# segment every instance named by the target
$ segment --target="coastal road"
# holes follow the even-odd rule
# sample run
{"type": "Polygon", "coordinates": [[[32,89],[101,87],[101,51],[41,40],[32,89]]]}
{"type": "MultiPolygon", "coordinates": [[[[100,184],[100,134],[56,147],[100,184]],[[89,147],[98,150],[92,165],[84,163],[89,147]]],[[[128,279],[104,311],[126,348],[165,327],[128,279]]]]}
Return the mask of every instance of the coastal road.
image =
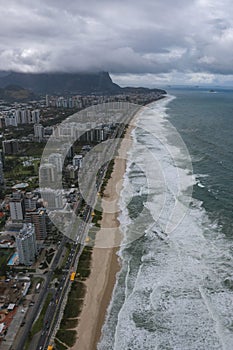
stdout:
{"type": "Polygon", "coordinates": [[[42,287],[38,298],[35,304],[34,305],[28,312],[25,319],[25,324],[23,329],[23,333],[21,335],[19,339],[18,339],[17,335],[11,350],[21,350],[23,349],[27,339],[32,326],[37,316],[42,305],[48,294],[49,285],[50,285],[54,271],[57,266],[59,260],[65,245],[67,238],[63,236],[60,246],[54,259],[51,268],[46,275],[46,279],[42,287]]]}
{"type": "MultiPolygon", "coordinates": [[[[83,243],[84,243],[91,219],[92,208],[94,208],[96,200],[96,191],[90,191],[88,204],[83,214],[84,220],[79,228],[80,232],[78,236],[81,247],[72,248],[71,252],[64,270],[61,281],[58,286],[57,291],[55,295],[49,304],[40,338],[35,348],[37,350],[46,349],[50,342],[51,337],[54,336],[54,331],[61,315],[62,305],[64,300],[67,295],[70,288],[70,279],[71,267],[76,271],[79,259],[80,256],[84,247],[83,243]]],[[[68,239],[64,235],[58,251],[54,259],[51,269],[48,273],[46,282],[40,294],[39,300],[35,305],[32,313],[26,322],[24,332],[17,345],[14,349],[17,350],[23,350],[27,338],[32,325],[40,309],[42,303],[47,298],[49,285],[52,279],[55,268],[56,268],[64,247],[68,239]]],[[[119,140],[126,126],[123,125],[116,129],[112,136],[114,138],[118,137],[118,142],[110,147],[107,151],[113,157],[119,143],[119,140]]],[[[109,162],[108,160],[103,168],[103,170],[99,175],[96,182],[96,177],[94,178],[97,190],[99,190],[108,168],[109,162]]]]}

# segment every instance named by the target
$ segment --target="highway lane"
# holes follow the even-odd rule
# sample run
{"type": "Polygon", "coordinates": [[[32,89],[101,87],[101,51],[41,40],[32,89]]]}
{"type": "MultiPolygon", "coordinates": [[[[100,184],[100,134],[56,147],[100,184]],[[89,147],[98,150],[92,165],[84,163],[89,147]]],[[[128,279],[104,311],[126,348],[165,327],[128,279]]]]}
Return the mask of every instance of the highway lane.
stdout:
{"type": "Polygon", "coordinates": [[[12,347],[12,350],[22,350],[28,337],[28,336],[36,317],[38,314],[42,304],[46,298],[48,294],[48,291],[50,283],[52,279],[53,273],[56,267],[62,253],[65,244],[68,238],[64,237],[63,237],[62,241],[56,255],[52,264],[51,268],[45,276],[46,276],[46,280],[43,285],[40,292],[39,296],[35,304],[31,308],[28,312],[25,318],[25,324],[23,330],[23,332],[19,340],[16,336],[16,339],[12,347]]]}
{"type": "Polygon", "coordinates": [[[60,282],[54,294],[54,296],[49,305],[44,319],[44,323],[40,338],[39,339],[36,349],[46,349],[49,344],[50,335],[51,333],[51,329],[56,321],[55,318],[57,314],[57,310],[60,310],[65,294],[69,284],[70,272],[70,266],[71,260],[74,255],[74,248],[73,246],[70,253],[63,271],[60,282]]]}

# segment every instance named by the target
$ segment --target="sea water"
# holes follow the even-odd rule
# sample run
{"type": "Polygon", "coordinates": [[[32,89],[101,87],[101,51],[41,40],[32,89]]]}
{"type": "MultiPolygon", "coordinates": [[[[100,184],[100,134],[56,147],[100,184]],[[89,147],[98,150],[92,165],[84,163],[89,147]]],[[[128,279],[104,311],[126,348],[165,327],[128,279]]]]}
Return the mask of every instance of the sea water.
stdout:
{"type": "Polygon", "coordinates": [[[118,275],[111,302],[109,306],[98,350],[113,350],[161,349],[192,350],[233,349],[233,215],[232,211],[233,165],[233,92],[221,90],[212,93],[204,89],[171,90],[169,97],[151,104],[138,115],[137,126],[133,132],[133,144],[129,153],[126,173],[120,203],[122,212],[119,218],[124,235],[124,243],[119,251],[122,267],[118,275]]]}

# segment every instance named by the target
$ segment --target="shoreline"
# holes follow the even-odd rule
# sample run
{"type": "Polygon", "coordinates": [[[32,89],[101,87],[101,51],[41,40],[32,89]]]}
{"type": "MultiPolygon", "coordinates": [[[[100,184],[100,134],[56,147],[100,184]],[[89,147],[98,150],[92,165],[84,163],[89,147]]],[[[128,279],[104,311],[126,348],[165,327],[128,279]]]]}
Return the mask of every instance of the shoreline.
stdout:
{"type": "Polygon", "coordinates": [[[118,218],[121,211],[119,207],[119,202],[120,194],[123,188],[123,180],[126,169],[128,152],[132,144],[132,138],[131,133],[135,126],[134,123],[137,113],[129,124],[118,150],[118,155],[115,159],[113,171],[105,189],[102,203],[103,209],[103,216],[101,222],[101,229],[96,233],[95,246],[97,242],[98,248],[94,246],[92,254],[91,271],[90,275],[85,282],[87,291],[84,298],[83,307],[79,318],[79,322],[76,328],[77,334],[76,343],[69,349],[74,350],[93,350],[97,349],[97,345],[101,337],[101,332],[106,318],[107,310],[111,300],[113,290],[116,282],[117,274],[121,268],[120,260],[117,254],[119,250],[119,246],[123,236],[119,228],[120,224],[118,218]],[[106,245],[106,230],[109,226],[111,229],[111,234],[107,236],[107,241],[110,248],[100,248],[102,239],[106,245]],[[112,213],[109,213],[109,206],[114,209],[112,213]]]}

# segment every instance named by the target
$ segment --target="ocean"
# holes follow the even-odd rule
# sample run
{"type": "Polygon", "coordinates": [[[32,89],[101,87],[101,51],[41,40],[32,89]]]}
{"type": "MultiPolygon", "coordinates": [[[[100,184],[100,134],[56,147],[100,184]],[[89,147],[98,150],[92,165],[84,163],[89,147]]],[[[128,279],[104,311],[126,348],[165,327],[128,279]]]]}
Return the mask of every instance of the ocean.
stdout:
{"type": "Polygon", "coordinates": [[[109,306],[98,350],[155,350],[196,350],[233,349],[233,214],[232,210],[233,150],[233,90],[218,90],[214,93],[204,89],[172,89],[166,98],[151,104],[139,114],[136,128],[133,132],[133,144],[129,154],[123,188],[120,201],[122,212],[119,218],[124,235],[124,243],[119,251],[122,267],[118,275],[111,302],[109,306]]]}

